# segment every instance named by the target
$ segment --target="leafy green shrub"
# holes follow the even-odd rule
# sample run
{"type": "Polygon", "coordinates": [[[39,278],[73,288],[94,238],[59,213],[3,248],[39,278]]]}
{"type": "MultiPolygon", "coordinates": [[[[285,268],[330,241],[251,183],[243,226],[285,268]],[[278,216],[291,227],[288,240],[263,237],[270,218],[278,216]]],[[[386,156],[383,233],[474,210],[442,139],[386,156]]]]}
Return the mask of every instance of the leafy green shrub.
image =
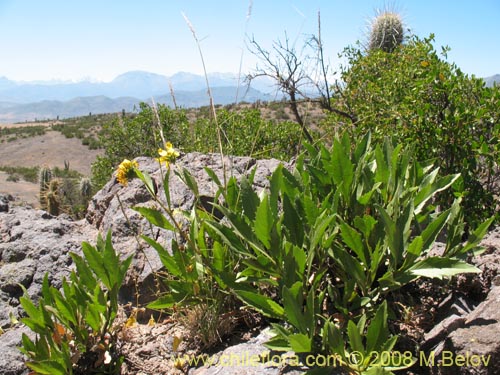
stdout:
{"type": "Polygon", "coordinates": [[[25,181],[36,183],[38,182],[38,179],[39,167],[20,167],[4,166],[0,166],[0,170],[5,172],[9,174],[10,175],[18,175],[22,177],[25,181]]]}
{"type": "MultiPolygon", "coordinates": [[[[259,111],[250,109],[239,112],[231,112],[221,108],[217,112],[217,124],[209,113],[204,117],[200,116],[194,123],[189,122],[185,110],[179,109],[174,110],[162,105],[158,106],[157,113],[148,104],[142,103],[140,112],[132,118],[117,118],[104,126],[100,138],[100,142],[105,151],[104,155],[98,157],[92,168],[92,179],[95,186],[100,187],[107,182],[116,166],[124,159],[132,159],[137,156],[154,156],[161,143],[160,128],[165,137],[185,152],[197,151],[206,153],[219,151],[217,132],[217,126],[220,130],[223,153],[242,156],[271,157],[285,159],[295,155],[301,138],[300,126],[292,122],[278,122],[264,120],[261,116],[259,111]]],[[[204,112],[207,108],[200,108],[200,113],[204,112]]]]}
{"type": "Polygon", "coordinates": [[[293,173],[279,167],[270,178],[270,191],[259,196],[251,189],[251,180],[232,187],[233,192],[224,196],[225,205],[214,205],[225,217],[224,221],[207,221],[214,233],[213,237],[239,255],[242,268],[238,273],[218,273],[220,277],[242,301],[271,318],[287,322],[273,324],[276,336],[266,344],[272,349],[308,353],[320,353],[339,356],[340,363],[359,373],[381,366],[380,358],[370,358],[370,352],[390,352],[398,339],[390,336],[387,326],[387,309],[385,297],[391,292],[420,277],[449,277],[459,273],[480,271],[462,260],[474,249],[492,220],[483,224],[465,246],[460,244],[463,226],[459,198],[449,208],[438,211],[429,203],[437,193],[450,187],[459,175],[438,176],[438,168],[416,162],[411,149],[386,141],[372,148],[369,136],[353,140],[345,136],[334,141],[332,150],[308,148],[308,161],[300,157],[293,173]],[[443,257],[426,255],[443,229],[449,234],[443,257]],[[366,359],[354,367],[349,355],[357,351],[366,359]],[[329,316],[337,316],[342,323],[336,325],[329,316]]]}
{"type": "Polygon", "coordinates": [[[26,126],[16,127],[10,126],[0,127],[0,138],[5,136],[12,135],[24,138],[36,136],[43,135],[45,134],[47,127],[40,125],[38,126],[26,126]]]}
{"type": "Polygon", "coordinates": [[[61,291],[49,285],[48,275],[43,279],[42,294],[37,307],[25,291],[24,296],[19,299],[28,316],[22,320],[37,336],[34,341],[23,333],[21,350],[29,359],[26,365],[38,374],[57,375],[86,374],[95,373],[118,374],[122,359],[117,356],[116,339],[112,325],[118,310],[118,293],[133,256],[121,261],[112,246],[110,232],[105,241],[99,235],[96,247],[84,242],[82,245],[85,258],[73,253],[70,254],[76,266],[70,276],[70,280],[63,279],[61,291]]]}
{"type": "MultiPolygon", "coordinates": [[[[148,307],[169,308],[194,304],[220,302],[232,295],[248,306],[270,318],[275,335],[266,345],[273,350],[293,351],[301,355],[316,354],[331,355],[338,359],[337,364],[359,374],[391,373],[389,368],[409,367],[415,362],[411,357],[389,363],[372,354],[392,352],[397,340],[388,329],[389,306],[386,299],[390,293],[421,277],[442,278],[479,270],[464,261],[469,254],[479,252],[478,243],[492,222],[492,218],[482,224],[464,245],[461,241],[464,227],[459,197],[448,207],[436,207],[432,203],[436,194],[450,188],[460,175],[439,176],[439,167],[417,161],[411,147],[405,147],[388,139],[372,146],[370,134],[360,138],[349,138],[346,133],[342,138],[334,138],[332,150],[307,146],[308,155],[299,157],[292,173],[281,166],[271,175],[269,190],[258,194],[252,188],[253,174],[239,182],[232,176],[224,186],[212,170],[205,169],[219,189],[210,208],[200,205],[180,216],[188,223],[177,218],[170,205],[169,184],[170,169],[164,176],[166,204],[161,202],[149,176],[135,169],[136,173],[159,204],[158,208],[135,208],[153,225],[179,233],[179,240],[173,240],[171,253],[152,238],[142,237],[158,252],[167,271],[167,293],[148,307]],[[446,245],[442,257],[427,254],[441,233],[447,233],[446,245]],[[364,359],[357,362],[351,357],[359,354],[364,359]]],[[[184,169],[175,172],[193,192],[197,203],[201,201],[196,180],[184,169]]],[[[233,301],[227,308],[238,306],[233,301]]]]}
{"type": "Polygon", "coordinates": [[[450,190],[439,198],[441,202],[451,203],[455,195],[462,195],[467,222],[473,225],[494,213],[493,187],[498,176],[496,172],[500,159],[499,146],[500,90],[496,88],[486,88],[482,80],[467,76],[456,66],[439,57],[432,44],[432,37],[422,40],[416,37],[390,54],[380,50],[373,50],[366,54],[355,48],[346,49],[344,54],[349,63],[347,69],[342,72],[343,85],[332,100],[333,106],[357,119],[351,126],[335,113],[330,114],[324,128],[327,132],[337,130],[361,134],[371,131],[374,138],[380,139],[389,133],[405,144],[414,144],[418,160],[434,159],[443,174],[460,173],[461,177],[450,190]]]}

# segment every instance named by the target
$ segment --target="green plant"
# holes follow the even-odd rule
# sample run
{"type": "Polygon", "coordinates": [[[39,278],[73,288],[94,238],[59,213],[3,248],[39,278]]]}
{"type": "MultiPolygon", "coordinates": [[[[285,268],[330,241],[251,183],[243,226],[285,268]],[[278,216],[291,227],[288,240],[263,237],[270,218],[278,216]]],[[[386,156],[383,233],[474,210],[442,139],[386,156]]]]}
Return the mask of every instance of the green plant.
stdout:
{"type": "MultiPolygon", "coordinates": [[[[175,312],[182,322],[188,322],[188,327],[204,348],[212,346],[233,329],[242,314],[239,310],[240,305],[235,297],[227,292],[225,284],[219,279],[214,278],[213,267],[227,272],[237,268],[237,258],[215,242],[212,250],[204,221],[210,215],[202,205],[196,182],[187,171],[174,172],[195,194],[196,201],[192,211],[187,212],[172,208],[170,198],[169,184],[171,168],[167,169],[164,179],[164,190],[166,202],[161,201],[149,175],[140,171],[137,167],[124,163],[130,167],[123,174],[136,176],[142,180],[151,195],[157,203],[157,207],[135,207],[134,209],[147,219],[150,223],[158,228],[175,232],[178,236],[171,242],[169,250],[155,239],[146,235],[140,236],[156,250],[165,269],[162,279],[166,291],[153,302],[147,308],[175,312]],[[134,173],[129,172],[132,168],[134,173]]],[[[172,154],[169,164],[176,156],[172,154]]]]}
{"type": "Polygon", "coordinates": [[[15,174],[9,174],[6,180],[7,181],[14,182],[18,182],[20,179],[19,175],[15,174]]]}
{"type": "Polygon", "coordinates": [[[375,50],[379,49],[385,52],[393,52],[396,48],[402,44],[404,36],[403,27],[403,23],[400,15],[394,12],[384,11],[374,18],[371,25],[371,30],[370,34],[369,47],[370,50],[375,50]]]}
{"type": "Polygon", "coordinates": [[[82,178],[79,183],[79,190],[80,194],[83,198],[88,199],[91,197],[92,193],[92,186],[91,181],[90,179],[85,177],[86,178],[82,178]]]}
{"type": "MultiPolygon", "coordinates": [[[[308,146],[308,161],[300,157],[293,174],[280,166],[271,176],[269,191],[258,196],[251,188],[251,179],[231,186],[232,194],[224,194],[224,205],[214,205],[224,216],[224,221],[210,221],[206,223],[213,231],[215,237],[238,255],[243,268],[236,274],[214,272],[228,285],[241,300],[269,317],[288,322],[272,324],[277,335],[266,344],[274,350],[292,350],[297,353],[325,353],[339,356],[343,365],[360,374],[381,366],[380,358],[371,358],[365,354],[391,351],[398,338],[388,335],[386,298],[389,293],[420,277],[449,277],[459,273],[480,271],[461,260],[474,250],[492,219],[483,224],[465,246],[459,246],[463,229],[458,198],[448,210],[442,207],[440,213],[431,203],[437,193],[449,188],[458,179],[458,175],[439,177],[437,167],[417,163],[410,148],[405,149],[388,139],[372,147],[369,134],[361,139],[351,139],[346,136],[334,139],[332,150],[308,146]],[[439,234],[445,229],[448,233],[447,246],[443,256],[426,256],[439,234]],[[348,359],[353,352],[361,352],[364,358],[363,363],[353,365],[348,359]],[[338,327],[329,319],[335,315],[341,322],[338,327]],[[361,336],[366,336],[366,343],[362,344],[361,336]]],[[[414,361],[408,360],[405,366],[410,366],[414,361]]]]}
{"type": "Polygon", "coordinates": [[[52,172],[50,168],[46,167],[41,167],[38,174],[39,188],[39,198],[40,204],[42,208],[46,208],[47,206],[47,200],[46,193],[49,186],[49,184],[52,178],[52,172]]]}
{"type": "Polygon", "coordinates": [[[269,157],[284,159],[290,158],[297,153],[300,144],[301,134],[300,125],[289,121],[277,122],[263,119],[258,110],[245,109],[240,111],[229,111],[223,108],[216,110],[217,124],[211,114],[205,116],[206,108],[200,109],[200,114],[195,121],[189,121],[185,109],[173,109],[159,104],[155,115],[152,107],[143,103],[140,111],[134,118],[118,118],[104,126],[100,138],[101,144],[105,151],[104,155],[98,157],[92,167],[92,183],[98,188],[108,181],[116,166],[124,159],[132,159],[138,155],[147,156],[154,156],[162,142],[160,132],[183,152],[190,152],[194,151],[208,153],[219,151],[218,133],[214,129],[220,129],[222,153],[226,154],[264,158],[269,157]]]}
{"type": "Polygon", "coordinates": [[[452,188],[436,197],[443,204],[449,206],[456,196],[462,196],[466,220],[469,228],[476,226],[482,221],[495,213],[494,190],[498,175],[497,170],[500,162],[499,143],[500,92],[499,88],[485,88],[482,80],[465,75],[457,66],[445,60],[447,49],[443,47],[443,56],[439,56],[432,44],[432,37],[424,39],[414,37],[392,53],[375,50],[367,53],[355,48],[346,49],[345,54],[349,64],[342,74],[343,86],[338,88],[332,100],[333,106],[344,112],[348,112],[357,119],[351,126],[338,127],[339,123],[345,123],[344,118],[332,112],[322,128],[329,134],[346,131],[360,136],[370,130],[373,138],[379,140],[390,133],[406,145],[413,145],[419,160],[433,159],[443,174],[460,174],[460,179],[455,182],[452,188]]]}
{"type": "MultiPolygon", "coordinates": [[[[189,213],[183,213],[187,224],[182,225],[171,210],[167,171],[164,186],[167,203],[161,210],[143,207],[135,208],[154,225],[178,233],[181,239],[172,242],[171,253],[150,237],[142,237],[158,252],[167,271],[168,293],[149,306],[156,309],[210,301],[220,301],[223,296],[233,295],[246,305],[270,318],[276,335],[266,344],[272,349],[290,351],[303,355],[317,353],[336,356],[338,365],[360,374],[389,373],[393,369],[412,366],[414,358],[405,358],[405,362],[388,362],[376,354],[392,352],[398,338],[389,332],[387,298],[392,292],[421,277],[441,278],[479,270],[463,261],[469,254],[479,252],[478,244],[493,219],[489,219],[475,231],[466,244],[461,244],[464,226],[459,197],[448,207],[438,207],[433,203],[437,194],[451,187],[459,175],[439,176],[439,168],[429,163],[418,163],[410,146],[405,148],[389,139],[372,145],[370,133],[361,138],[349,138],[346,133],[342,138],[335,137],[331,151],[320,145],[319,150],[307,144],[308,156],[300,156],[292,173],[281,166],[271,175],[269,190],[258,194],[252,188],[253,174],[238,181],[232,176],[224,186],[212,170],[205,170],[219,189],[208,209],[197,206],[189,213]],[[446,249],[440,257],[427,254],[442,231],[447,233],[446,249]],[[353,353],[362,353],[362,360],[352,362],[353,353]]],[[[185,170],[175,172],[199,199],[197,181],[185,170]]],[[[150,178],[136,169],[136,173],[153,196],[158,196],[150,178]]]]}
{"type": "Polygon", "coordinates": [[[122,359],[118,357],[114,330],[112,326],[118,310],[118,293],[132,259],[131,255],[122,262],[112,246],[110,232],[104,241],[100,234],[95,247],[86,242],[82,243],[84,258],[74,253],[70,253],[76,267],[71,273],[69,281],[62,279],[62,291],[50,286],[47,273],[43,279],[42,294],[37,307],[25,291],[24,296],[20,298],[21,305],[27,314],[22,320],[37,336],[34,341],[23,333],[21,350],[29,359],[26,365],[38,374],[57,375],[80,374],[118,374],[122,359]]]}
{"type": "Polygon", "coordinates": [[[4,166],[0,166],[0,170],[5,172],[10,175],[17,175],[21,177],[26,181],[28,181],[34,183],[38,183],[39,179],[39,168],[37,167],[20,167],[4,166]]]}
{"type": "Polygon", "coordinates": [[[47,188],[43,194],[43,199],[45,203],[45,207],[48,213],[55,216],[59,215],[61,207],[61,193],[60,195],[61,181],[58,179],[51,179],[47,188]]]}

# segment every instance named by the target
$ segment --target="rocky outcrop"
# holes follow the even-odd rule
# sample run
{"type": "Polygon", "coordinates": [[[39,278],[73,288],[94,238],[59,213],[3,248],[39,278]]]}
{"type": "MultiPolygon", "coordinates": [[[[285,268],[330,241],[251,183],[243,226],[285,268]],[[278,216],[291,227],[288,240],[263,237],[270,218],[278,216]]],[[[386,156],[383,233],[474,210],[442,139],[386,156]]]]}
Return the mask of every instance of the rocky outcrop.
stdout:
{"type": "Polygon", "coordinates": [[[425,334],[425,340],[422,345],[424,355],[421,360],[429,362],[431,374],[441,375],[474,374],[496,374],[500,373],[500,306],[500,228],[497,227],[484,238],[481,244],[485,248],[485,252],[479,256],[473,257],[472,262],[483,272],[479,275],[472,277],[464,277],[462,288],[468,291],[472,295],[486,295],[486,299],[478,304],[461,296],[448,296],[440,305],[444,318],[425,334]]]}
{"type": "Polygon", "coordinates": [[[21,334],[27,330],[21,327],[11,329],[11,318],[19,319],[22,315],[22,311],[19,300],[23,293],[21,285],[26,289],[29,296],[36,299],[41,293],[41,286],[44,275],[48,274],[50,282],[55,286],[60,286],[62,278],[69,275],[72,261],[68,252],[81,253],[81,241],[94,242],[98,230],[84,222],[75,222],[64,216],[54,217],[41,210],[36,210],[29,207],[12,206],[0,213],[0,327],[5,331],[0,340],[0,374],[21,374],[25,369],[23,357],[17,348],[21,343],[21,334]]]}
{"type": "MultiPolygon", "coordinates": [[[[148,247],[138,238],[138,234],[152,234],[162,242],[168,244],[172,237],[172,233],[160,231],[153,233],[147,223],[132,207],[136,205],[153,205],[152,198],[139,180],[131,180],[126,188],[112,179],[92,199],[89,205],[86,220],[74,221],[64,215],[53,217],[44,211],[13,205],[10,197],[0,197],[0,326],[5,331],[0,340],[0,374],[19,374],[28,373],[23,364],[23,358],[16,346],[20,345],[21,334],[28,331],[21,324],[11,328],[11,318],[19,319],[23,314],[19,304],[23,284],[30,296],[36,299],[39,295],[42,280],[46,272],[54,286],[59,286],[63,277],[70,273],[72,264],[69,252],[81,253],[81,241],[95,242],[98,232],[112,231],[114,245],[124,256],[133,253],[134,260],[121,296],[122,302],[135,301],[137,291],[141,297],[141,302],[146,302],[151,295],[148,291],[153,282],[152,272],[160,269],[162,265],[155,251],[148,247]]],[[[491,357],[488,366],[436,367],[429,371],[436,373],[498,374],[500,347],[498,340],[500,333],[500,275],[500,229],[489,234],[482,242],[488,251],[473,260],[484,272],[467,287],[477,288],[479,293],[488,297],[479,302],[461,301],[457,298],[443,304],[444,317],[426,335],[428,350],[456,353],[460,355],[474,354],[491,357]]],[[[257,160],[250,158],[225,157],[223,163],[219,155],[209,155],[190,153],[180,157],[173,168],[169,184],[172,206],[188,210],[193,206],[194,196],[174,172],[187,168],[198,182],[200,194],[210,199],[216,193],[217,187],[211,182],[204,168],[209,166],[224,182],[224,174],[238,178],[250,174],[255,167],[254,187],[259,190],[268,186],[268,177],[280,162],[276,160],[257,160]]],[[[164,200],[163,175],[156,160],[149,158],[137,158],[141,170],[148,172],[156,183],[160,197],[164,200]]],[[[225,348],[218,356],[240,350],[254,350],[253,344],[260,352],[262,335],[256,340],[234,347],[225,348]]],[[[205,374],[218,373],[222,370],[216,366],[189,371],[193,374],[205,374]]],[[[246,372],[225,368],[225,374],[246,372]]],[[[270,370],[259,369],[257,373],[277,373],[270,370]]],[[[150,342],[148,347],[154,352],[154,343],[150,342]]]]}
{"type": "MultiPolygon", "coordinates": [[[[12,196],[0,196],[0,327],[6,332],[0,341],[0,374],[23,374],[23,357],[16,347],[21,344],[21,329],[17,327],[11,328],[11,317],[18,319],[23,316],[19,298],[22,294],[21,284],[26,288],[29,295],[36,300],[41,295],[41,285],[44,275],[48,273],[50,282],[57,287],[61,285],[62,278],[68,276],[72,268],[72,262],[69,252],[81,253],[81,241],[94,243],[99,232],[105,234],[109,229],[112,233],[114,246],[123,255],[135,254],[128,277],[121,294],[121,302],[136,302],[136,293],[141,296],[140,303],[151,299],[150,287],[153,282],[152,271],[158,271],[162,266],[156,252],[139,240],[138,234],[151,234],[146,221],[132,207],[136,205],[149,205],[153,203],[149,194],[139,179],[131,180],[126,188],[112,178],[90,201],[86,220],[74,221],[64,215],[53,217],[44,211],[10,204],[12,196]]],[[[256,167],[254,183],[257,190],[268,186],[267,178],[279,164],[278,160],[259,160],[241,157],[225,157],[223,162],[218,154],[208,155],[192,153],[181,156],[173,168],[179,171],[183,168],[188,169],[198,182],[200,194],[209,197],[214,195],[217,189],[214,183],[209,183],[209,177],[203,168],[210,167],[224,182],[224,170],[227,178],[248,175],[256,167]]],[[[193,195],[172,171],[170,187],[172,205],[177,208],[190,209],[194,201],[193,195]]],[[[154,158],[136,158],[141,170],[148,172],[157,184],[159,193],[164,199],[163,174],[154,158]]],[[[158,240],[168,244],[173,234],[167,231],[158,233],[158,240]]]]}

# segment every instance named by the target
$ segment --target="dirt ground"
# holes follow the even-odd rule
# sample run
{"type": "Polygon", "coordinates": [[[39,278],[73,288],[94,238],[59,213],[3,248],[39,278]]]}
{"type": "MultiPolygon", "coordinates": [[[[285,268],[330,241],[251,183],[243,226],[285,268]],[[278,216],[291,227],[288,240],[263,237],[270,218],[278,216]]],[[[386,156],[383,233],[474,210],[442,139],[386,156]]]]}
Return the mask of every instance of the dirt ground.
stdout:
{"type": "MultiPolygon", "coordinates": [[[[91,165],[98,155],[102,153],[102,150],[90,150],[85,146],[81,144],[81,140],[76,138],[68,139],[58,131],[49,131],[44,135],[21,139],[11,142],[6,142],[0,143],[0,165],[4,166],[23,167],[43,166],[64,168],[64,160],[68,161],[70,169],[75,170],[86,176],[90,176],[91,170],[91,165]]],[[[22,201],[32,204],[37,204],[38,184],[31,183],[21,180],[17,182],[12,182],[6,181],[7,177],[6,173],[0,171],[0,193],[7,193],[19,198],[22,201]]]]}

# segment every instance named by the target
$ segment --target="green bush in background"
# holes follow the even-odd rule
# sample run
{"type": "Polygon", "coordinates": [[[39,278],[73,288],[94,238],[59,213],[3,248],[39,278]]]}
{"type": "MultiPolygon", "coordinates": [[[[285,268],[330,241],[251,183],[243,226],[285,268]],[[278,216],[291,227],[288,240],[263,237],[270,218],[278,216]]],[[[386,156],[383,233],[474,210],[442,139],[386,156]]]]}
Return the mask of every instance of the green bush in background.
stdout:
{"type": "Polygon", "coordinates": [[[499,136],[500,132],[500,90],[496,88],[485,88],[483,80],[465,75],[457,66],[445,61],[447,49],[443,49],[441,58],[434,48],[432,37],[424,39],[415,37],[389,54],[378,48],[367,53],[357,48],[347,48],[344,53],[349,65],[342,72],[343,85],[337,88],[336,94],[332,100],[335,107],[353,115],[357,120],[352,124],[334,113],[330,114],[323,128],[326,132],[345,131],[361,135],[370,130],[375,140],[388,135],[394,136],[405,145],[414,145],[418,160],[433,159],[443,174],[461,173],[461,179],[455,183],[453,191],[440,196],[440,200],[450,203],[456,195],[462,195],[467,221],[476,224],[483,219],[492,215],[495,210],[493,195],[495,184],[498,180],[497,166],[500,160],[499,136]]]}
{"type": "Polygon", "coordinates": [[[131,117],[120,117],[105,125],[101,133],[100,142],[105,151],[104,155],[98,157],[92,168],[92,181],[95,187],[101,187],[108,181],[117,165],[124,159],[132,159],[137,156],[155,156],[161,145],[160,128],[166,138],[184,152],[199,152],[204,153],[219,152],[217,129],[221,132],[222,148],[224,153],[237,156],[251,156],[261,158],[275,157],[281,159],[288,159],[297,153],[301,135],[300,125],[290,121],[278,122],[263,119],[259,111],[255,109],[245,109],[238,112],[226,110],[222,108],[217,110],[217,122],[210,115],[200,116],[194,121],[188,119],[186,111],[182,109],[172,109],[161,104],[156,109],[142,102],[138,115],[131,117]]]}

